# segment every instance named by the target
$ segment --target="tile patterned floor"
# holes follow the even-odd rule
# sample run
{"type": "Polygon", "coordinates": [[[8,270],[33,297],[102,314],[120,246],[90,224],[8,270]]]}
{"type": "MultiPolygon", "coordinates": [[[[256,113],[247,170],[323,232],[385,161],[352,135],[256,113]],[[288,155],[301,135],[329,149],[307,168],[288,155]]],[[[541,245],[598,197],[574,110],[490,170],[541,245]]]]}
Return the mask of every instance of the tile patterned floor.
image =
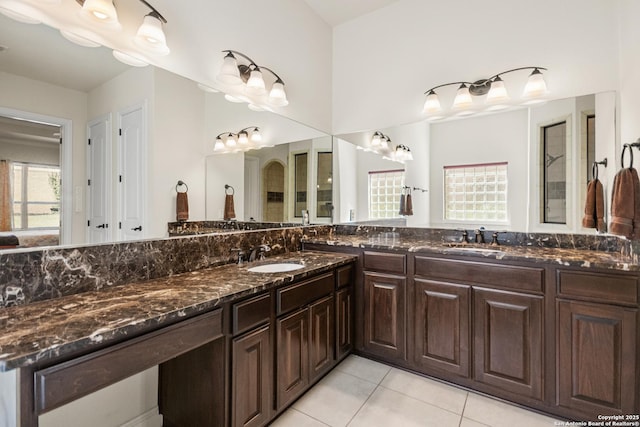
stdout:
{"type": "Polygon", "coordinates": [[[275,427],[377,427],[413,427],[511,427],[515,426],[536,427],[554,427],[554,419],[482,396],[462,390],[361,357],[351,355],[346,359],[271,424],[275,427]]]}

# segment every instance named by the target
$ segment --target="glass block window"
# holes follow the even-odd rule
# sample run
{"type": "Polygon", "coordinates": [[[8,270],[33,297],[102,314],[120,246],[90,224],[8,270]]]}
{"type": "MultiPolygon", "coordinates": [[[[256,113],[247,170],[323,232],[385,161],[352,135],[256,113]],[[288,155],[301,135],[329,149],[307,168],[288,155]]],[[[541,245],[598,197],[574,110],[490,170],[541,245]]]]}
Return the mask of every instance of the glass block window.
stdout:
{"type": "Polygon", "coordinates": [[[405,170],[389,170],[385,171],[369,171],[369,219],[397,218],[400,217],[399,211],[400,207],[400,198],[404,186],[405,170]]]}
{"type": "Polygon", "coordinates": [[[445,219],[459,221],[482,221],[507,222],[507,162],[497,163],[451,166],[444,166],[444,177],[445,219]]]}

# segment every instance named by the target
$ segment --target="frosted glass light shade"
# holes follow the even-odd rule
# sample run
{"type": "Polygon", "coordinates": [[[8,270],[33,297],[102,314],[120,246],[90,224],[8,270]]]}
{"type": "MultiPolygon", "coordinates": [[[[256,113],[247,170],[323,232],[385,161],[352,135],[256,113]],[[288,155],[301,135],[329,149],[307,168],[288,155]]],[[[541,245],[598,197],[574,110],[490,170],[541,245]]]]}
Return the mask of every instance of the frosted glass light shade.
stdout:
{"type": "Polygon", "coordinates": [[[81,10],[83,16],[92,20],[106,24],[115,25],[119,26],[118,18],[116,8],[111,0],[85,0],[81,10]]]}
{"type": "Polygon", "coordinates": [[[220,82],[230,85],[239,85],[243,83],[239,73],[237,62],[235,56],[229,52],[225,57],[220,71],[216,78],[220,82]]]}
{"type": "Polygon", "coordinates": [[[235,147],[237,142],[235,137],[233,134],[229,134],[227,137],[226,142],[226,146],[229,147],[235,147]]]}
{"type": "Polygon", "coordinates": [[[247,145],[249,141],[247,132],[245,131],[243,131],[238,134],[238,143],[241,145],[247,145]]]}
{"type": "Polygon", "coordinates": [[[217,137],[215,141],[214,147],[214,151],[222,151],[225,149],[225,145],[220,137],[217,137]]]}
{"type": "Polygon", "coordinates": [[[430,115],[440,112],[442,110],[440,102],[437,94],[431,89],[427,95],[424,106],[423,112],[430,115]]]}
{"type": "Polygon", "coordinates": [[[0,13],[16,21],[28,24],[39,24],[42,22],[37,16],[37,12],[30,6],[22,3],[16,2],[6,2],[0,6],[0,13]]]}
{"type": "Polygon", "coordinates": [[[136,57],[126,53],[117,50],[113,50],[113,56],[121,62],[136,67],[144,67],[150,64],[142,59],[136,57]]]}
{"type": "Polygon", "coordinates": [[[456,95],[452,108],[455,110],[467,109],[473,105],[473,101],[468,87],[463,83],[459,88],[456,95]]]}
{"type": "Polygon", "coordinates": [[[288,105],[288,102],[284,88],[284,83],[278,79],[272,86],[271,90],[269,94],[269,100],[268,98],[269,103],[275,106],[280,106],[280,107],[288,105]]]}
{"type": "Polygon", "coordinates": [[[255,95],[262,95],[266,93],[266,89],[264,80],[262,76],[262,72],[257,68],[251,71],[250,76],[247,82],[247,87],[246,89],[248,94],[255,95]]]}
{"type": "Polygon", "coordinates": [[[144,17],[143,22],[139,28],[134,39],[134,43],[148,52],[160,55],[167,55],[170,51],[166,43],[166,38],[162,28],[162,23],[160,19],[152,14],[149,14],[144,17]]]}
{"type": "Polygon", "coordinates": [[[255,128],[251,135],[251,141],[257,144],[261,144],[262,142],[262,136],[258,128],[255,128]]]}
{"type": "Polygon", "coordinates": [[[503,104],[509,101],[510,99],[503,80],[500,77],[496,77],[494,81],[491,83],[491,87],[487,95],[485,102],[488,105],[494,105],[503,104]]]}
{"type": "MultiPolygon", "coordinates": [[[[72,42],[80,46],[87,47],[97,47],[101,46],[101,44],[90,39],[89,36],[82,35],[77,32],[77,30],[71,31],[61,29],[60,32],[63,37],[72,42]]],[[[94,37],[98,37],[94,35],[94,37]]]]}
{"type": "Polygon", "coordinates": [[[375,148],[375,147],[379,147],[381,144],[381,136],[377,133],[375,133],[372,138],[371,142],[371,146],[375,148]]]}
{"type": "Polygon", "coordinates": [[[546,95],[548,93],[546,83],[543,76],[541,72],[536,68],[530,75],[526,84],[525,88],[523,92],[523,98],[527,99],[536,98],[546,95]]]}

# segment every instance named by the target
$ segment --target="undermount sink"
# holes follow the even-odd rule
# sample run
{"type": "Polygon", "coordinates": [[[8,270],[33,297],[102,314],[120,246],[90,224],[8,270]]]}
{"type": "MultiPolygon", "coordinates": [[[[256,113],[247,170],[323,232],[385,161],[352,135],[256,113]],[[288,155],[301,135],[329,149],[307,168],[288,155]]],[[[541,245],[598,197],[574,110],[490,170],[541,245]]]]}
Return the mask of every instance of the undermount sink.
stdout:
{"type": "Polygon", "coordinates": [[[254,267],[248,268],[248,272],[259,273],[278,273],[292,271],[300,269],[304,267],[304,264],[295,263],[276,263],[259,265],[254,267]]]}

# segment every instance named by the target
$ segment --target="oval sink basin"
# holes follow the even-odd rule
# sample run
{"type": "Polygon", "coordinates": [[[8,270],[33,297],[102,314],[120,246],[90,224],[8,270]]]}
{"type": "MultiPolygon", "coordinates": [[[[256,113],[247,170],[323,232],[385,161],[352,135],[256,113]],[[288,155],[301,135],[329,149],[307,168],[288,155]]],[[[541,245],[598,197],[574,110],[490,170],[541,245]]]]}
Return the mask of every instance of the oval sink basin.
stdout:
{"type": "Polygon", "coordinates": [[[271,264],[265,264],[249,268],[248,269],[249,272],[260,273],[276,273],[292,271],[300,269],[304,267],[304,265],[296,263],[275,263],[271,264]]]}

